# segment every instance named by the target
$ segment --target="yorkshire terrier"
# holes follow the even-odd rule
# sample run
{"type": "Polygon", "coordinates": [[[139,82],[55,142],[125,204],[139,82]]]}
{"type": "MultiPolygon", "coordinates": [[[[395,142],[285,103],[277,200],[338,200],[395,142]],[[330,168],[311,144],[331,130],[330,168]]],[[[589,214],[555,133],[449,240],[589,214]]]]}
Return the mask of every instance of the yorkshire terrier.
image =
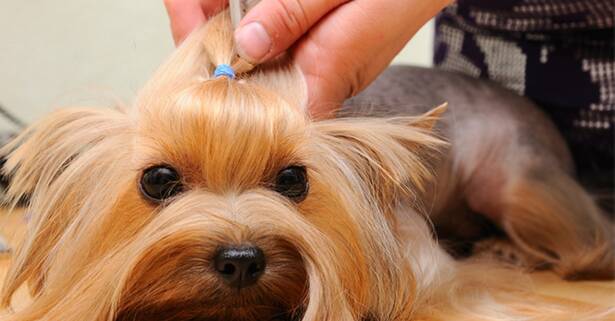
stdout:
{"type": "Polygon", "coordinates": [[[236,56],[229,19],[225,11],[190,36],[141,91],[131,110],[71,109],[58,111],[30,128],[3,150],[11,153],[4,168],[13,178],[8,192],[15,201],[29,194],[29,235],[19,248],[3,288],[2,303],[8,308],[15,291],[26,285],[33,297],[30,304],[7,315],[9,321],[131,321],[135,320],[222,321],[301,320],[305,321],[518,320],[596,320],[613,315],[613,311],[597,311],[593,306],[571,305],[536,294],[524,285],[522,274],[495,266],[494,255],[526,267],[550,269],[565,278],[610,278],[614,272],[612,227],[586,192],[573,180],[571,157],[554,127],[530,102],[494,86],[449,73],[418,69],[393,69],[364,94],[350,102],[352,106],[379,105],[368,97],[401,97],[385,103],[389,109],[344,107],[338,118],[314,121],[306,115],[306,86],[299,70],[285,59],[246,73],[236,56]],[[476,241],[486,221],[501,239],[482,240],[476,248],[489,260],[453,260],[454,240],[476,241]],[[421,110],[447,101],[451,104],[420,114],[421,110]],[[447,240],[440,247],[435,231],[447,240]]]}

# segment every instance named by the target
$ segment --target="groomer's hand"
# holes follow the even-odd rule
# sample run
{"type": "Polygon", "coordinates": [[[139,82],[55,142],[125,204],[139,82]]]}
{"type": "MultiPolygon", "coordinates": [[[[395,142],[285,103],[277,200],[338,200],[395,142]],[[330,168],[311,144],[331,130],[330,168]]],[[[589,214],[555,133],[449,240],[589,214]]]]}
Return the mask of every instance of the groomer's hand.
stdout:
{"type": "MultiPolygon", "coordinates": [[[[261,0],[242,20],[235,34],[239,51],[243,58],[254,63],[259,63],[272,58],[290,48],[293,58],[304,74],[308,85],[310,112],[316,117],[327,117],[345,99],[358,93],[376,78],[420,28],[423,24],[453,0],[261,0]]],[[[181,42],[187,34],[226,4],[225,0],[165,0],[176,44],[181,42]]]]}

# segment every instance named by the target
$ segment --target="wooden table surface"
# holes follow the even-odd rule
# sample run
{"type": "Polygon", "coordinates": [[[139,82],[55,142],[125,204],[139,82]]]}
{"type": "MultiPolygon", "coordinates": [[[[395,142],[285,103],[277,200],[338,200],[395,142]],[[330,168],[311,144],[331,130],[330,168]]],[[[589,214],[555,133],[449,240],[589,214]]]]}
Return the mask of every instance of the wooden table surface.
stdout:
{"type": "MultiPolygon", "coordinates": [[[[598,306],[607,307],[615,307],[615,281],[603,282],[569,282],[563,281],[553,274],[546,272],[540,272],[532,275],[537,291],[543,294],[559,298],[593,304],[598,306]]],[[[23,237],[25,233],[25,224],[20,211],[11,214],[7,214],[0,211],[0,234],[5,236],[14,248],[23,237]]],[[[0,255],[0,282],[3,280],[10,264],[11,255],[0,255]]],[[[27,302],[27,294],[23,291],[17,295],[14,304],[18,307],[27,302]]]]}

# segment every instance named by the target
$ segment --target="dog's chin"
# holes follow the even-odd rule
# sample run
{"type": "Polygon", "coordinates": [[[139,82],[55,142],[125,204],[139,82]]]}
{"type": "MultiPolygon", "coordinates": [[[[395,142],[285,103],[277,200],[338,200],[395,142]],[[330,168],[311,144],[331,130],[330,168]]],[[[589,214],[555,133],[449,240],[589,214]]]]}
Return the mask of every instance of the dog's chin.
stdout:
{"type": "Polygon", "coordinates": [[[152,320],[167,321],[300,321],[303,315],[306,293],[294,291],[290,288],[285,303],[273,296],[266,296],[266,289],[258,289],[258,285],[254,287],[240,290],[226,291],[216,294],[204,294],[198,298],[186,299],[180,294],[175,298],[162,303],[146,303],[130,308],[124,309],[117,314],[115,321],[148,321],[152,320]]]}
{"type": "Polygon", "coordinates": [[[240,306],[232,307],[226,306],[222,307],[205,307],[195,304],[178,303],[161,306],[142,307],[136,310],[120,312],[114,321],[148,321],[152,320],[165,321],[298,321],[302,319],[303,315],[303,306],[290,307],[262,305],[240,306]]]}

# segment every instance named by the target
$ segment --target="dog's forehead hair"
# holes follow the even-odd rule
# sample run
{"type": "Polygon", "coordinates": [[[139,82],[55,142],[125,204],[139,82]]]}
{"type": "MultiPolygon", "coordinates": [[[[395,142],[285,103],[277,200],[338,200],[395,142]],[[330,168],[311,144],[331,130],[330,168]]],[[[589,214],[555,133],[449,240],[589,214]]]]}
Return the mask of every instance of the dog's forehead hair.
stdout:
{"type": "Polygon", "coordinates": [[[143,166],[165,163],[176,167],[185,179],[201,185],[204,181],[210,189],[226,188],[259,184],[275,175],[282,167],[301,163],[301,146],[307,135],[308,122],[304,113],[271,92],[258,87],[247,84],[220,79],[190,86],[176,93],[159,99],[156,105],[141,108],[138,117],[137,156],[143,166]]]}

